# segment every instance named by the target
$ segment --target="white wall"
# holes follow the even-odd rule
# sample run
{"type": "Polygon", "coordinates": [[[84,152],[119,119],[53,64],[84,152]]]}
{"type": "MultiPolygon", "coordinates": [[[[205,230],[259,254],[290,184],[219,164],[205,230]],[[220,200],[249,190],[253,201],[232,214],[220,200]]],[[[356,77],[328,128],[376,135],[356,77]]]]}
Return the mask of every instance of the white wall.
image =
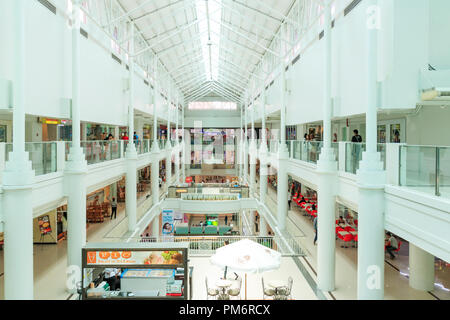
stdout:
{"type": "Polygon", "coordinates": [[[446,69],[450,69],[450,21],[449,17],[450,9],[450,1],[446,0],[434,0],[430,2],[430,15],[429,48],[429,63],[438,70],[446,69]]]}
{"type": "Polygon", "coordinates": [[[433,145],[450,146],[450,105],[442,108],[438,106],[429,106],[427,107],[423,107],[417,115],[411,115],[406,118],[407,142],[408,144],[419,145],[433,145]]]}

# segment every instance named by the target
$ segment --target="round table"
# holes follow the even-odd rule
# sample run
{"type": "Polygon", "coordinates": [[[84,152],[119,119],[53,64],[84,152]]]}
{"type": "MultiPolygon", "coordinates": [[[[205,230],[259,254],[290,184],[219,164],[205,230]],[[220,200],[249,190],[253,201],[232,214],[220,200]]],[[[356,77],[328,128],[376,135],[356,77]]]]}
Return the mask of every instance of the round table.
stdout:
{"type": "Polygon", "coordinates": [[[274,300],[285,300],[288,298],[284,295],[282,295],[278,294],[278,289],[283,288],[288,288],[288,284],[284,281],[280,280],[273,280],[268,282],[268,286],[269,286],[275,290],[274,300]]]}
{"type": "Polygon", "coordinates": [[[220,279],[215,282],[215,285],[221,289],[222,289],[222,291],[218,296],[218,300],[229,300],[230,298],[226,291],[232,284],[232,281],[228,280],[220,279]]]}

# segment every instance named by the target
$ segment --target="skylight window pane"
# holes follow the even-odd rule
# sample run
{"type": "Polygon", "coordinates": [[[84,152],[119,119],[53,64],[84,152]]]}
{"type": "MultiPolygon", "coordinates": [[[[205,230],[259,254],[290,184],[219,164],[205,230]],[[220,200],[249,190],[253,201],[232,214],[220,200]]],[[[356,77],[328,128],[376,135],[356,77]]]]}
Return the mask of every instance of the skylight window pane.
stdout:
{"type": "Polygon", "coordinates": [[[203,57],[207,79],[211,81],[216,81],[218,77],[218,73],[219,47],[221,27],[220,23],[222,14],[221,4],[221,0],[214,1],[196,0],[196,8],[197,18],[199,22],[199,32],[203,34],[200,39],[202,48],[203,57]],[[209,23],[209,33],[208,30],[208,21],[209,23]]]}
{"type": "Polygon", "coordinates": [[[233,102],[210,101],[206,102],[198,101],[193,102],[189,103],[188,108],[190,110],[237,110],[237,104],[233,102]]]}

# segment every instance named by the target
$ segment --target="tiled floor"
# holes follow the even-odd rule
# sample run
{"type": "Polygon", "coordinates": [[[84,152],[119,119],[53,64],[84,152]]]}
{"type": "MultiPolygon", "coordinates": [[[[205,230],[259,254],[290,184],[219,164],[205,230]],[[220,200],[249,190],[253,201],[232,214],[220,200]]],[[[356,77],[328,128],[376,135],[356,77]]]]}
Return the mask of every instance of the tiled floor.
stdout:
{"type": "MultiPolygon", "coordinates": [[[[317,300],[316,296],[294,262],[291,257],[283,257],[279,270],[270,271],[260,274],[247,274],[247,300],[263,300],[262,285],[261,277],[267,283],[272,280],[282,280],[287,281],[288,276],[293,276],[292,299],[297,300],[317,300]]],[[[190,265],[194,265],[193,276],[193,300],[200,300],[206,299],[206,286],[205,277],[208,277],[208,282],[210,286],[219,278],[223,275],[223,270],[211,264],[208,257],[194,257],[190,259],[190,265]]],[[[245,299],[245,273],[239,273],[243,280],[241,289],[242,299],[245,299]]]]}

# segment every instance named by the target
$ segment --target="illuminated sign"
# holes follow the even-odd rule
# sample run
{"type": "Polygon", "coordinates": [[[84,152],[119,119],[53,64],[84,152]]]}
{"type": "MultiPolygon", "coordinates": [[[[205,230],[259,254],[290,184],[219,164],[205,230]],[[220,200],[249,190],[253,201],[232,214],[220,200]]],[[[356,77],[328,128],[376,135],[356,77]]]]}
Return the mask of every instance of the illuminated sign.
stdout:
{"type": "Polygon", "coordinates": [[[181,251],[87,251],[87,265],[178,265],[183,264],[183,255],[181,251]]]}

